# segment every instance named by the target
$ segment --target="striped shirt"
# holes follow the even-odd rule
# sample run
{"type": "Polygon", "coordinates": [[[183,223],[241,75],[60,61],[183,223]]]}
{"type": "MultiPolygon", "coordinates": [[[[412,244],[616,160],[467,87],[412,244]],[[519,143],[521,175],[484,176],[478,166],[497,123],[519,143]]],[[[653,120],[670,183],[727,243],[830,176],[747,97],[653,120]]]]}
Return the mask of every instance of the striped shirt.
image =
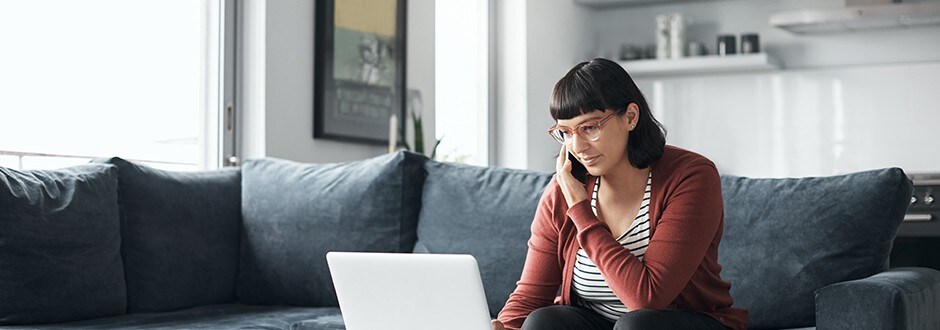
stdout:
{"type": "MultiPolygon", "coordinates": [[[[611,321],[615,321],[630,310],[615,296],[594,262],[593,263],[582,248],[577,251],[577,261],[574,268],[573,285],[573,290],[580,298],[575,303],[593,310],[611,321]]],[[[650,237],[649,214],[649,209],[651,186],[651,173],[650,171],[645,191],[638,213],[629,228],[616,239],[623,247],[630,250],[638,259],[642,260],[648,246],[650,237]]],[[[597,198],[600,187],[600,179],[595,180],[595,187],[592,195],[591,204],[592,209],[597,215],[597,198]]]]}

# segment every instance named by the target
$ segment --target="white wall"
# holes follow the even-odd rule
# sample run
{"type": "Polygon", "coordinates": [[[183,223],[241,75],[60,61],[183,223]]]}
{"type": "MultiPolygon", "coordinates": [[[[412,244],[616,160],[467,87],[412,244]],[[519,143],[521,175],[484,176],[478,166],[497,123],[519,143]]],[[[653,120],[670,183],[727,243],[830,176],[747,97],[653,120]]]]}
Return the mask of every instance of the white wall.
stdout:
{"type": "Polygon", "coordinates": [[[896,64],[810,69],[788,70],[770,73],[755,73],[636,81],[641,89],[655,91],[646,95],[651,104],[660,104],[660,121],[669,129],[668,143],[681,146],[701,153],[714,161],[722,173],[756,177],[794,177],[832,175],[888,167],[900,167],[908,173],[940,172],[940,155],[931,147],[937,139],[940,126],[940,94],[935,92],[940,83],[940,62],[929,63],[896,64]]]}
{"type": "MultiPolygon", "coordinates": [[[[242,158],[274,157],[304,162],[336,162],[363,159],[387,153],[387,146],[342,142],[312,138],[313,127],[314,15],[315,2],[306,0],[243,0],[241,5],[244,27],[241,51],[240,101],[242,113],[242,137],[241,146],[242,158]]],[[[407,6],[407,88],[419,89],[424,99],[426,136],[433,136],[434,61],[433,0],[409,0],[407,6]]]]}
{"type": "Polygon", "coordinates": [[[242,159],[261,158],[266,156],[265,129],[266,63],[266,0],[243,0],[238,3],[238,19],[242,24],[236,24],[238,38],[236,56],[236,124],[238,133],[236,137],[236,152],[242,159]]]}
{"type": "Polygon", "coordinates": [[[590,28],[591,10],[574,4],[572,0],[514,0],[522,3],[502,4],[503,13],[498,15],[498,23],[506,24],[498,27],[497,45],[503,45],[497,52],[497,59],[502,62],[497,64],[498,76],[508,79],[497,87],[497,119],[511,121],[497,123],[496,166],[523,168],[545,171],[554,171],[554,158],[558,152],[559,145],[548,136],[546,131],[553,123],[548,109],[549,97],[554,84],[574,65],[589,58],[594,42],[590,28]],[[522,28],[525,34],[525,52],[516,44],[522,28]],[[514,83],[521,74],[525,75],[524,88],[514,83]],[[520,64],[525,66],[524,73],[519,69],[520,64]],[[519,92],[524,94],[524,100],[518,97],[519,92]]]}
{"type": "Polygon", "coordinates": [[[495,58],[496,80],[492,81],[496,107],[494,114],[493,132],[491,139],[495,140],[492,163],[498,166],[513,168],[526,168],[528,163],[526,150],[528,141],[527,70],[526,0],[504,0],[495,2],[496,27],[495,58]]]}
{"type": "Polygon", "coordinates": [[[596,43],[590,32],[591,11],[581,6],[575,5],[572,0],[532,0],[527,3],[527,71],[528,117],[529,121],[527,151],[529,169],[545,171],[554,171],[554,160],[558,153],[560,146],[550,138],[546,132],[553,123],[548,107],[551,91],[557,81],[577,63],[591,58],[591,50],[596,43]]]}
{"type": "MultiPolygon", "coordinates": [[[[424,149],[428,154],[433,149],[435,142],[435,100],[436,96],[435,89],[435,46],[434,15],[435,11],[434,0],[408,0],[407,27],[408,42],[407,49],[407,85],[409,89],[417,89],[421,92],[423,113],[422,122],[424,133],[424,149]]],[[[409,139],[409,145],[413,145],[412,134],[413,129],[409,122],[409,131],[407,135],[409,139]]]]}

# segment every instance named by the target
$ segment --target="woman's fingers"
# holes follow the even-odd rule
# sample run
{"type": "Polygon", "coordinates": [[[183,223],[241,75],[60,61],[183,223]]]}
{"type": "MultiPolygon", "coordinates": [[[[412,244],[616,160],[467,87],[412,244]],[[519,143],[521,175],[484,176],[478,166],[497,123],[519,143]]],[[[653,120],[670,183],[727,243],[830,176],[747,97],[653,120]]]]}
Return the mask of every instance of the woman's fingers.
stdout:
{"type": "Polygon", "coordinates": [[[561,171],[559,170],[563,169],[564,165],[568,158],[567,155],[566,146],[562,145],[558,158],[556,161],[556,172],[561,171]]]}

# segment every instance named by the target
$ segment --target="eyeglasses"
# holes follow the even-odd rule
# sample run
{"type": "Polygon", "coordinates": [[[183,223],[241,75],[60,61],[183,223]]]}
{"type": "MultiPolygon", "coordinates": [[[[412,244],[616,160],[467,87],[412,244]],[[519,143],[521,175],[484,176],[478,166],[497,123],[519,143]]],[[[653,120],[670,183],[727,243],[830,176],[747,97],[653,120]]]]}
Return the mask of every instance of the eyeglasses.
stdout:
{"type": "Polygon", "coordinates": [[[597,141],[600,136],[602,126],[618,113],[616,111],[598,121],[583,123],[573,129],[561,127],[556,124],[549,129],[548,132],[553,139],[564,145],[570,145],[573,140],[573,135],[575,131],[584,138],[590,141],[597,141]]]}

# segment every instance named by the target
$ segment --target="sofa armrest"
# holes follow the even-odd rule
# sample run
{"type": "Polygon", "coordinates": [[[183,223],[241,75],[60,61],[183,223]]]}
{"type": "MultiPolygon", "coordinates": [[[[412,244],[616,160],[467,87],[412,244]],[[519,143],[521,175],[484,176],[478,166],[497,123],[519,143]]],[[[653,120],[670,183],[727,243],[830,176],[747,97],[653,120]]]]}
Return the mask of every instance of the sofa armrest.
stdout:
{"type": "Polygon", "coordinates": [[[916,267],[890,269],[867,278],[828,285],[816,291],[816,325],[818,329],[940,329],[940,313],[936,313],[940,305],[940,271],[933,269],[916,267]]]}

